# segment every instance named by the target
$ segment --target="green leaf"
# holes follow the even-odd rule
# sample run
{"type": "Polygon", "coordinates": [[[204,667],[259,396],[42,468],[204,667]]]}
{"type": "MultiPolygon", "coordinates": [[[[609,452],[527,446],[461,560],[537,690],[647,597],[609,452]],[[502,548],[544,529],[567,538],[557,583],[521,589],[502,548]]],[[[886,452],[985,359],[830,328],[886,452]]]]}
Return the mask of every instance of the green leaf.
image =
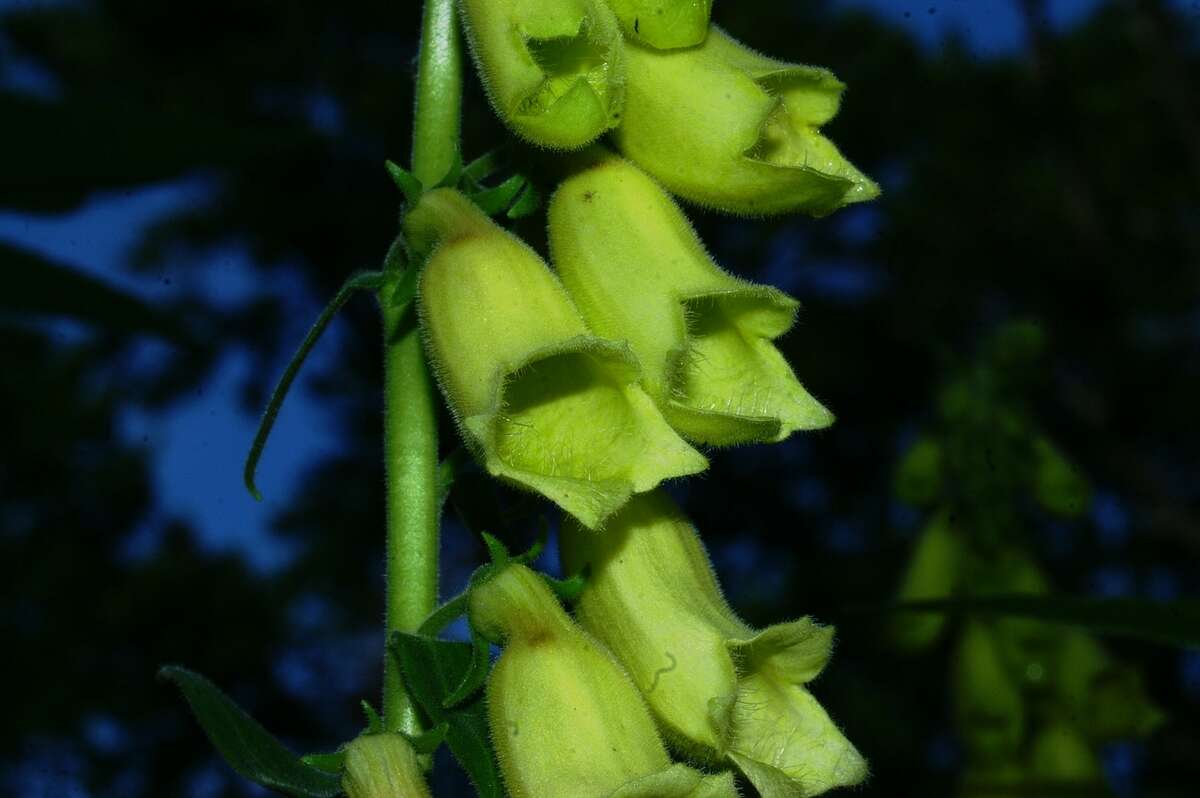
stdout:
{"type": "Polygon", "coordinates": [[[150,333],[174,340],[186,338],[179,325],[155,308],[79,270],[53,262],[35,253],[0,242],[0,313],[28,314],[67,317],[82,321],[108,331],[126,334],[150,333]]]}
{"type": "Polygon", "coordinates": [[[1200,647],[1200,600],[1161,602],[1132,598],[1100,599],[1060,596],[1005,595],[974,598],[911,602],[893,605],[890,610],[906,612],[912,611],[1011,616],[1040,620],[1044,622],[1081,627],[1097,634],[1139,639],[1192,648],[1200,647]]]}
{"type": "Polygon", "coordinates": [[[492,563],[498,567],[503,567],[510,559],[510,555],[508,549],[499,539],[487,532],[480,532],[481,536],[488,550],[492,563]]]}
{"type": "Polygon", "coordinates": [[[515,220],[526,217],[536,212],[541,207],[541,196],[532,183],[527,183],[516,200],[506,213],[507,218],[515,220]]]}
{"type": "Polygon", "coordinates": [[[159,669],[158,678],[175,685],[180,689],[210,741],[233,770],[242,776],[258,784],[298,798],[333,798],[341,793],[340,777],[306,763],[284,746],[218,688],[204,677],[182,667],[167,666],[159,669]]]}
{"type": "Polygon", "coordinates": [[[346,756],[344,751],[340,750],[335,752],[307,754],[301,757],[301,761],[319,770],[333,774],[340,775],[343,768],[346,756]]]}
{"type": "Polygon", "coordinates": [[[470,199],[485,213],[489,215],[495,215],[509,208],[527,183],[525,177],[516,173],[494,188],[487,189],[471,194],[470,199]]]}
{"type": "Polygon", "coordinates": [[[412,174],[393,162],[389,160],[385,162],[385,167],[393,181],[405,196],[406,202],[410,205],[414,205],[419,199],[424,190],[421,181],[412,174]]]}
{"type": "Polygon", "coordinates": [[[271,395],[248,454],[243,473],[245,486],[256,500],[261,500],[262,496],[255,484],[255,474],[258,462],[285,398],[306,358],[341,307],[359,290],[378,290],[384,283],[384,275],[380,272],[365,272],[351,276],[321,313],[287,366],[271,395]]]}
{"type": "Polygon", "coordinates": [[[446,723],[446,743],[473,782],[481,798],[501,798],[503,793],[490,742],[486,720],[486,712],[482,693],[475,695],[473,699],[449,709],[444,706],[446,700],[463,680],[472,666],[472,646],[465,643],[444,641],[422,635],[398,633],[392,638],[392,650],[398,661],[410,694],[433,724],[446,723]]]}
{"type": "Polygon", "coordinates": [[[396,283],[389,301],[394,308],[403,309],[412,303],[416,295],[419,279],[419,270],[411,265],[401,273],[396,283]]]}
{"type": "Polygon", "coordinates": [[[471,650],[472,654],[469,668],[458,685],[443,701],[443,706],[450,709],[461,704],[478,693],[486,680],[490,664],[490,645],[488,641],[472,629],[472,643],[471,650]]]}

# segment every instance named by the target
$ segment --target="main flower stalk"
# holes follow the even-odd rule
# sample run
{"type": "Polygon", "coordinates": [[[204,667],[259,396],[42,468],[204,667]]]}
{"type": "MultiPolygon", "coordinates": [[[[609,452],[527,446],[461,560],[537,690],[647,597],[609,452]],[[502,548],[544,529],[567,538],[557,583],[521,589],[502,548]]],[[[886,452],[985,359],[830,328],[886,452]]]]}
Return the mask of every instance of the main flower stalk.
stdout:
{"type": "MultiPolygon", "coordinates": [[[[437,485],[438,447],[436,396],[412,306],[396,307],[391,296],[394,286],[385,287],[380,294],[384,331],[385,400],[384,405],[387,534],[386,633],[389,642],[396,631],[414,631],[436,605],[438,584],[439,510],[437,485]]],[[[425,3],[415,97],[412,170],[425,185],[433,185],[448,171],[456,156],[460,130],[462,82],[461,45],[457,29],[453,0],[429,0],[425,3]]],[[[395,659],[385,651],[383,716],[386,729],[419,732],[419,722],[395,659]]]]}

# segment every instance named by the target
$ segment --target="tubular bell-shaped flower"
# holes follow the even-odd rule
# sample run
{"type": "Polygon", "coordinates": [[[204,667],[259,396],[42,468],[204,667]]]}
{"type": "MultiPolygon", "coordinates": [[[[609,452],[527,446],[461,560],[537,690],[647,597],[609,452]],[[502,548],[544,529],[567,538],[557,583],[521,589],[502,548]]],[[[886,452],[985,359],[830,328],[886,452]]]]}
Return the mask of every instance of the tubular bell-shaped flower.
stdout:
{"type": "Polygon", "coordinates": [[[680,197],[724,211],[752,215],[803,211],[819,217],[850,203],[872,199],[879,194],[878,186],[852,165],[817,129],[837,114],[844,85],[826,69],[780,62],[748,49],[714,26],[701,46],[679,51],[663,52],[631,44],[626,48],[628,79],[624,117],[614,136],[622,152],[680,197]]]}
{"type": "Polygon", "coordinates": [[[622,30],[628,38],[658,49],[670,49],[693,46],[702,42],[708,31],[712,0],[607,0],[621,24],[622,30]]]}
{"type": "Polygon", "coordinates": [[[562,555],[568,570],[591,569],[576,610],[581,624],[615,652],[647,700],[669,742],[683,753],[701,759],[734,763],[766,798],[815,795],[838,786],[856,784],[866,777],[867,764],[804,685],[818,676],[831,654],[833,631],[806,618],[756,631],[740,620],[725,602],[697,532],[662,491],[637,497],[615,516],[602,536],[570,523],[563,526],[562,555]]]}
{"type": "Polygon", "coordinates": [[[492,738],[508,793],[513,798],[571,795],[588,798],[737,798],[731,774],[708,776],[683,765],[672,765],[641,696],[613,656],[572,622],[540,576],[522,565],[510,564],[471,590],[468,613],[473,628],[489,639],[505,647],[487,679],[487,703],[492,738]]]}
{"type": "Polygon", "coordinates": [[[822,428],[831,424],[834,417],[803,388],[772,341],[793,326],[798,303],[778,290],[738,279],[715,264],[680,209],[663,189],[628,161],[599,150],[588,154],[594,163],[563,182],[549,205],[549,238],[555,268],[590,329],[603,337],[627,341],[643,367],[642,385],[674,428],[691,440],[717,445],[780,440],[797,430],[822,428]]]}
{"type": "Polygon", "coordinates": [[[461,0],[460,7],[467,35],[484,87],[498,115],[517,135],[539,145],[556,149],[574,149],[585,145],[619,123],[624,99],[624,50],[618,22],[604,0],[461,0]]]}
{"type": "Polygon", "coordinates": [[[418,307],[428,352],[444,394],[467,442],[491,474],[543,494],[591,528],[599,524],[635,493],[651,489],[664,479],[702,471],[707,460],[677,436],[639,385],[639,366],[627,347],[592,335],[544,261],[524,243],[496,225],[461,194],[448,188],[426,192],[404,221],[405,232],[418,250],[431,252],[421,275],[418,307]]]}
{"type": "Polygon", "coordinates": [[[395,798],[400,795],[409,798],[429,798],[430,794],[424,780],[421,767],[413,748],[405,738],[398,734],[374,734],[360,736],[346,746],[342,788],[348,798],[395,798]]]}

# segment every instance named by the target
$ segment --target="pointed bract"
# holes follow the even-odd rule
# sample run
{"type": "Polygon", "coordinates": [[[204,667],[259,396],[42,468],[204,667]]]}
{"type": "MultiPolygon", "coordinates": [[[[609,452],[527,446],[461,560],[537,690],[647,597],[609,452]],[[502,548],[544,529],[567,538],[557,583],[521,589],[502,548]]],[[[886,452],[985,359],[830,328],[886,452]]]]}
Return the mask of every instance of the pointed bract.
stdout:
{"type": "Polygon", "coordinates": [[[576,149],[591,142],[618,123],[624,102],[624,51],[618,21],[603,0],[460,0],[460,9],[471,50],[487,93],[499,117],[519,136],[535,144],[554,149],[576,149]]]}
{"type": "Polygon", "coordinates": [[[748,49],[714,26],[701,46],[667,53],[629,43],[626,56],[628,75],[624,116],[614,136],[622,152],[679,196],[702,205],[733,213],[755,215],[802,211],[819,217],[850,203],[872,199],[880,193],[877,185],[854,167],[818,129],[836,114],[844,86],[827,69],[779,62],[748,49]]]}
{"type": "Polygon", "coordinates": [[[533,249],[496,225],[456,191],[441,189],[426,193],[405,221],[405,231],[416,247],[431,251],[422,273],[418,304],[427,348],[445,397],[468,443],[491,474],[547,496],[588,526],[596,527],[634,493],[650,490],[664,479],[700,472],[707,466],[705,458],[679,438],[638,384],[640,368],[626,346],[591,335],[557,279],[533,249]]]}
{"type": "Polygon", "coordinates": [[[644,695],[670,744],[689,757],[735,764],[764,796],[808,796],[864,780],[867,764],[804,685],[817,677],[831,655],[832,630],[805,619],[756,631],[740,620],[726,604],[696,530],[661,491],[635,498],[612,521],[602,536],[570,523],[564,526],[562,547],[565,568],[573,572],[588,566],[590,572],[576,610],[581,624],[614,651],[644,695]]]}
{"type": "Polygon", "coordinates": [[[713,262],[681,210],[661,187],[631,163],[597,148],[587,154],[591,165],[564,181],[553,197],[548,211],[551,255],[564,284],[591,330],[602,337],[627,341],[642,366],[642,385],[675,429],[691,440],[716,445],[781,440],[797,430],[816,429],[832,424],[833,416],[804,389],[772,341],[793,326],[798,303],[780,291],[733,277],[713,262]]]}
{"type": "Polygon", "coordinates": [[[492,739],[508,794],[514,798],[572,795],[605,798],[737,798],[731,778],[724,776],[707,776],[682,765],[672,765],[641,696],[612,655],[571,621],[540,576],[522,565],[510,564],[471,590],[468,615],[474,628],[505,647],[487,681],[487,702],[492,739]]]}

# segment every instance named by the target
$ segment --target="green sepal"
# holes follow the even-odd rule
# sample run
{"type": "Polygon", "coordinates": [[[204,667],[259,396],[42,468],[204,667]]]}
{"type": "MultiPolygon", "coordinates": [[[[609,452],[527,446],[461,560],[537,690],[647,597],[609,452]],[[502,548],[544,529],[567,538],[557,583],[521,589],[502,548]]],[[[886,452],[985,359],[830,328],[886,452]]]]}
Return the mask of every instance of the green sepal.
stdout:
{"type": "Polygon", "coordinates": [[[490,177],[500,171],[506,162],[509,151],[511,147],[506,144],[485,153],[464,166],[462,176],[464,181],[478,187],[482,181],[490,177]]]}
{"type": "Polygon", "coordinates": [[[527,182],[518,197],[509,208],[506,213],[507,218],[514,220],[522,219],[537,212],[541,206],[541,194],[532,183],[527,182]]]}
{"type": "Polygon", "coordinates": [[[443,701],[443,706],[447,709],[452,709],[473,696],[481,689],[486,679],[490,663],[490,642],[472,628],[471,639],[472,654],[469,668],[459,683],[443,701]]]}
{"type": "Polygon", "coordinates": [[[414,205],[420,198],[424,190],[422,183],[417,177],[388,159],[385,163],[385,167],[390,177],[403,194],[408,205],[414,205]]]}
{"type": "Polygon", "coordinates": [[[214,684],[201,675],[178,666],[165,666],[158,671],[158,678],[179,688],[207,737],[228,765],[241,776],[260,785],[297,798],[333,798],[342,792],[339,777],[307,763],[290,751],[214,684]]]}
{"type": "Polygon", "coordinates": [[[417,287],[419,283],[419,269],[410,265],[400,273],[399,278],[395,281],[391,295],[388,301],[393,308],[402,309],[412,304],[416,296],[417,287]]]}
{"type": "Polygon", "coordinates": [[[661,771],[632,780],[610,794],[606,798],[738,798],[732,773],[705,774],[684,764],[676,763],[661,771]]]}
{"type": "Polygon", "coordinates": [[[527,184],[526,178],[519,174],[514,174],[496,187],[482,190],[468,195],[471,200],[485,213],[489,215],[495,215],[507,210],[527,184]]]}
{"type": "Polygon", "coordinates": [[[464,166],[461,149],[456,142],[454,149],[454,156],[446,172],[433,188],[454,188],[458,186],[461,177],[464,170],[464,166]]]}

